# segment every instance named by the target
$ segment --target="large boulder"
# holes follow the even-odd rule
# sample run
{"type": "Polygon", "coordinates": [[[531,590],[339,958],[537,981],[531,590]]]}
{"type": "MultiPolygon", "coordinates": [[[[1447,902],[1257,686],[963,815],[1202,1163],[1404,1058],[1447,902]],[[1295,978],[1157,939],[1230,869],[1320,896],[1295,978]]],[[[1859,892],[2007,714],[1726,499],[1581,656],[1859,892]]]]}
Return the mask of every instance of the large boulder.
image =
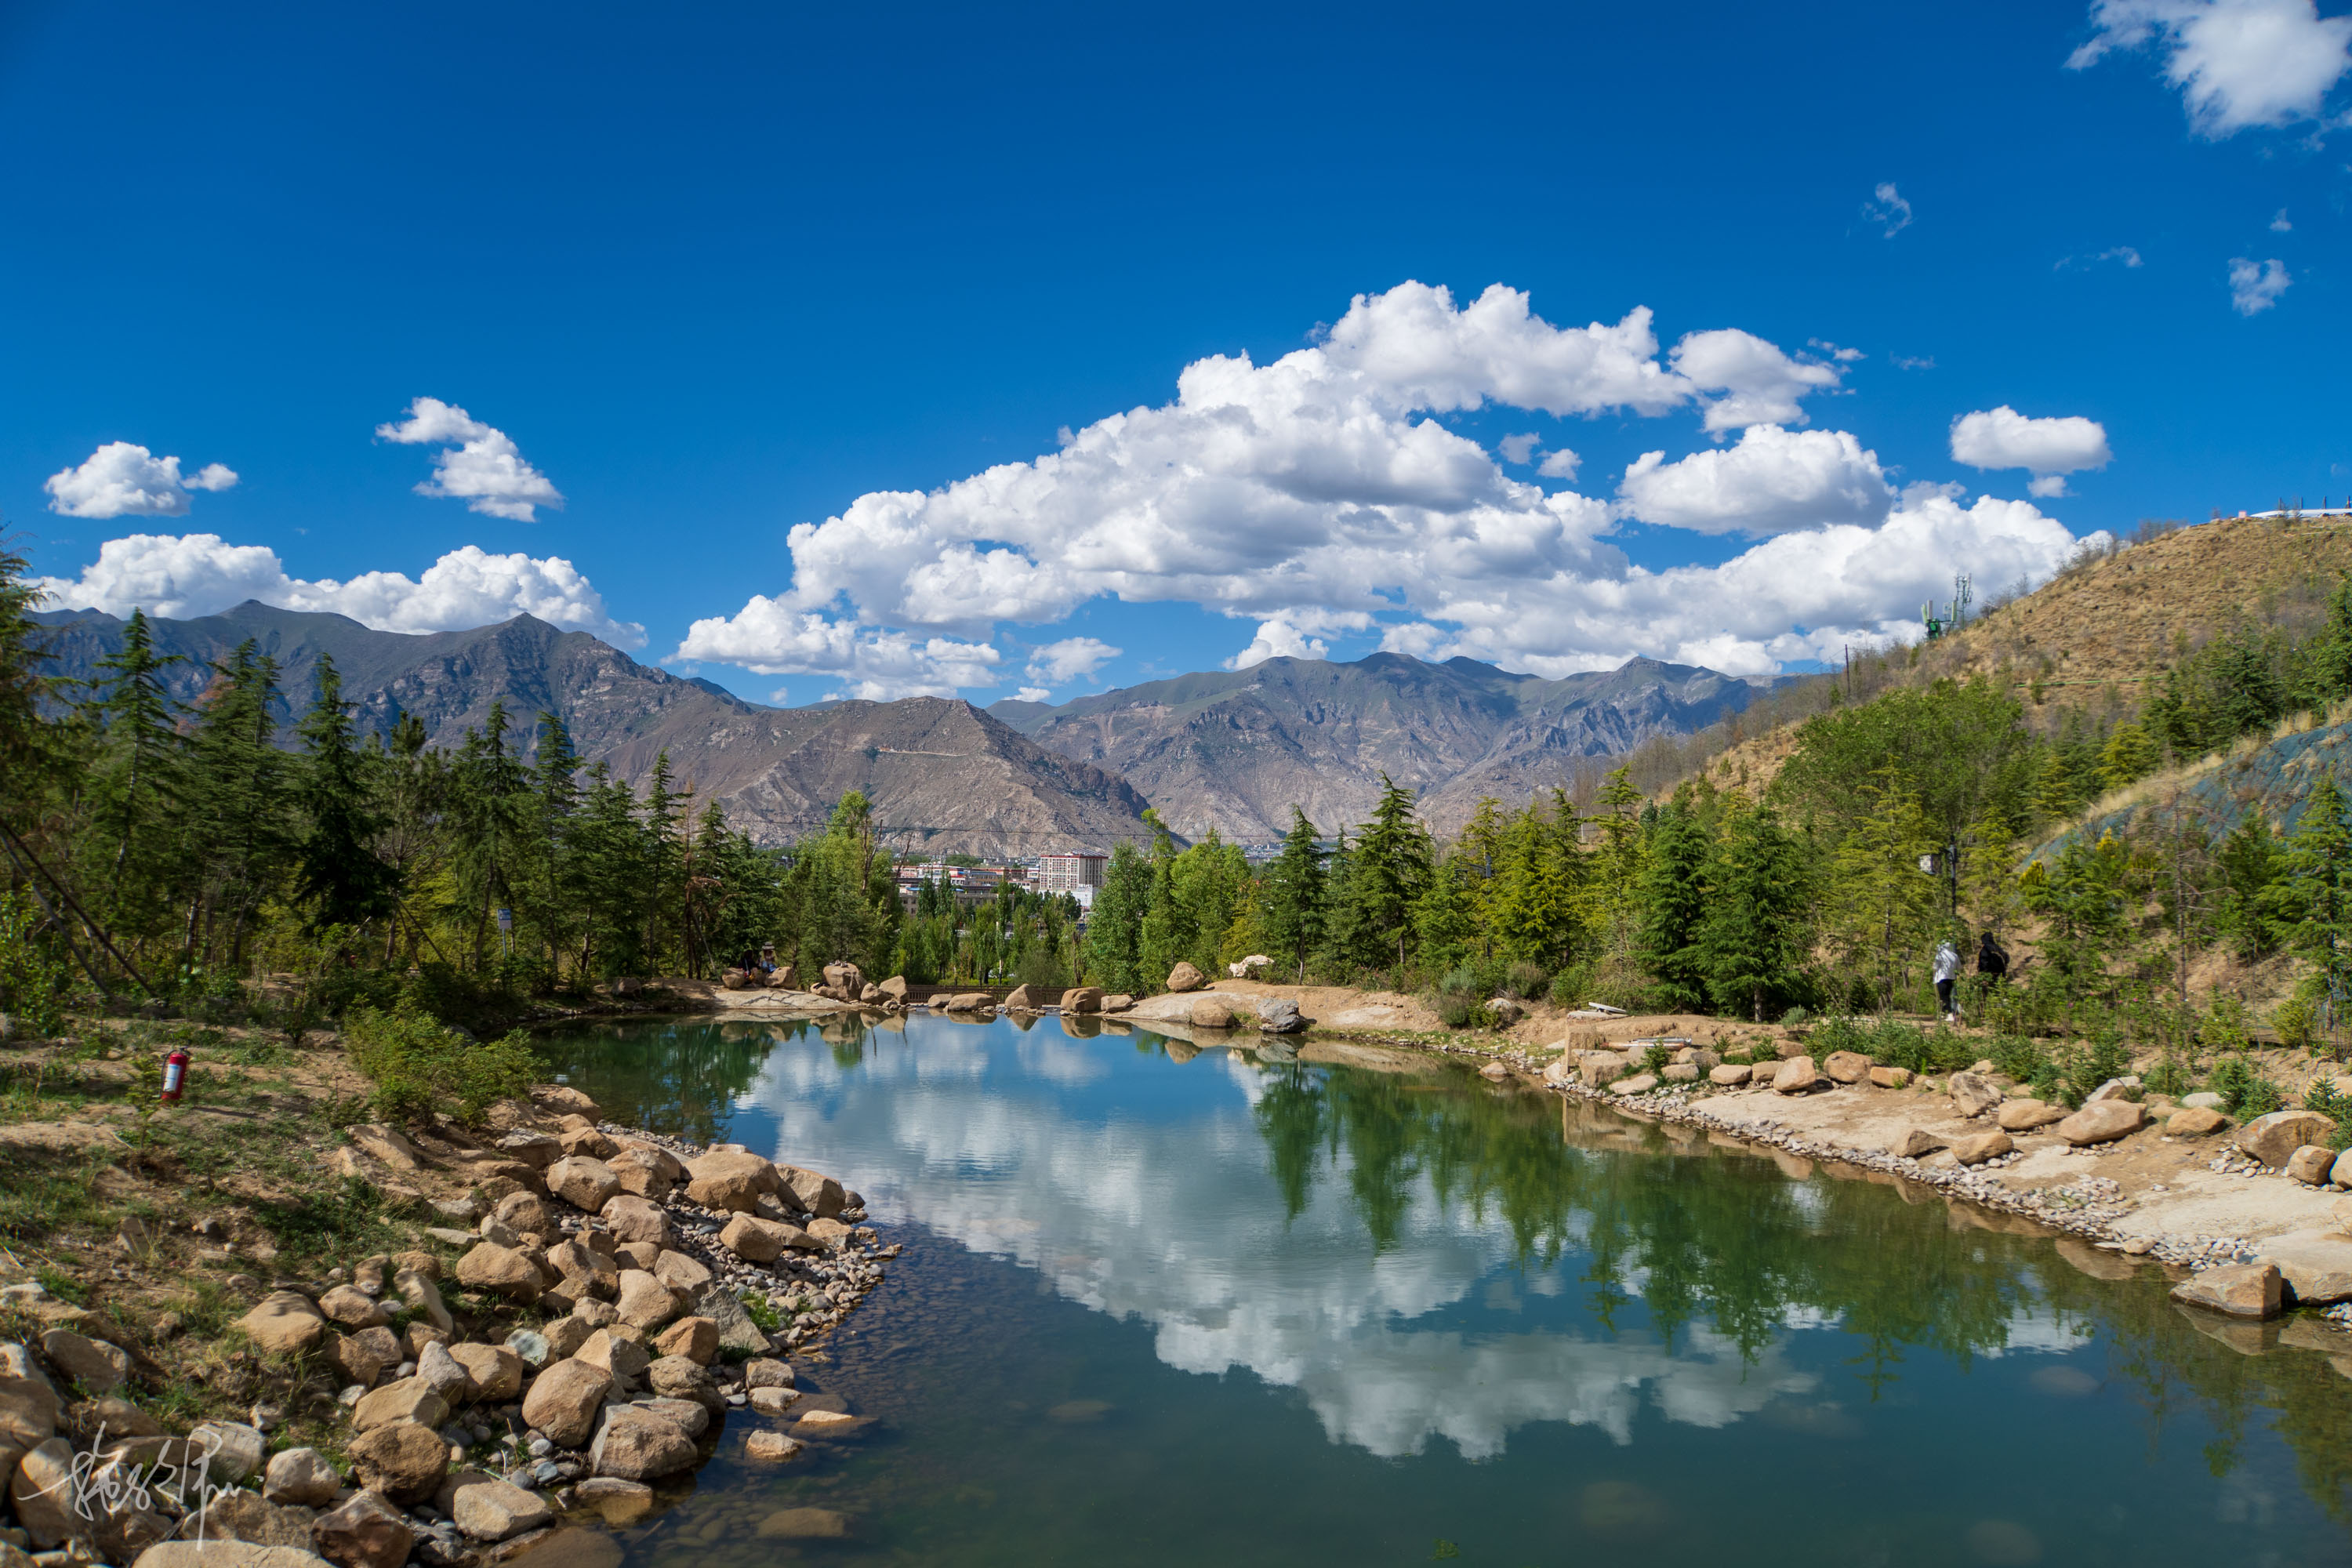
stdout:
{"type": "Polygon", "coordinates": [[[903,975],[894,975],[878,983],[877,989],[880,996],[887,1001],[904,1004],[908,988],[908,984],[903,975]]]}
{"type": "Polygon", "coordinates": [[[265,1500],[277,1505],[322,1508],[332,1502],[341,1488],[341,1479],[330,1461],[315,1447],[302,1447],[284,1450],[269,1458],[265,1473],[262,1492],[265,1500]]]}
{"type": "Polygon", "coordinates": [[[600,1213],[604,1204],[622,1190],[618,1174],[601,1159],[581,1155],[566,1157],[547,1168],[546,1180],[549,1192],[589,1214],[600,1213]]]}
{"type": "Polygon", "coordinates": [[[853,963],[840,962],[824,965],[822,973],[824,984],[844,1000],[854,1000],[860,995],[866,982],[858,966],[853,963]]]}
{"type": "Polygon", "coordinates": [[[215,1419],[197,1424],[187,1435],[192,1454],[205,1456],[207,1479],[218,1484],[235,1485],[263,1470],[268,1453],[268,1439],[258,1428],[244,1423],[215,1419]]]}
{"type": "Polygon", "coordinates": [[[711,1150],[687,1163],[688,1199],[701,1206],[740,1212],[753,1211],[761,1194],[774,1194],[778,1189],[777,1171],[771,1162],[740,1148],[723,1147],[711,1150]]]}
{"type": "Polygon", "coordinates": [[[1233,1027],[1236,1021],[1235,1010],[1224,996],[1207,994],[1192,1004],[1189,1021],[1195,1027],[1225,1029],[1233,1027]]]}
{"type": "Polygon", "coordinates": [[[621,1274],[614,1304],[623,1323],[650,1334],[678,1315],[679,1306],[669,1288],[651,1273],[641,1269],[625,1269],[621,1274]]]}
{"type": "Polygon", "coordinates": [[[604,1372],[615,1386],[632,1386],[642,1375],[651,1358],[642,1342],[610,1329],[599,1329],[583,1345],[572,1359],[591,1368],[604,1372]]]}
{"type": "Polygon", "coordinates": [[[1840,1050],[1830,1053],[1821,1063],[1821,1070],[1833,1081],[1844,1084],[1854,1084],[1864,1081],[1868,1076],[1872,1064],[1868,1057],[1856,1052],[1840,1050]]]}
{"type": "Polygon", "coordinates": [[[553,1136],[529,1129],[519,1129],[504,1134],[495,1146],[499,1152],[542,1171],[561,1158],[565,1152],[560,1141],[553,1136]]]}
{"type": "Polygon", "coordinates": [[[488,1479],[457,1487],[451,1499],[450,1516],[462,1533],[474,1540],[491,1542],[499,1541],[553,1523],[554,1510],[539,1496],[502,1480],[488,1479]]]}
{"type": "Polygon", "coordinates": [[[2228,1117],[2219,1110],[2209,1107],[2186,1107],[2175,1112],[2168,1119],[2165,1129],[2166,1134],[2176,1137],[2203,1137],[2222,1130],[2230,1124],[2228,1117]]]}
{"type": "Polygon", "coordinates": [[[2070,1113],[2063,1107],[2030,1099],[2005,1100],[1996,1113],[1997,1126],[2008,1131],[2031,1131],[2066,1120],[2070,1113]]]}
{"type": "Polygon", "coordinates": [[[521,1392],[526,1363],[518,1351],[507,1347],[468,1342],[449,1347],[447,1352],[465,1371],[472,1384],[474,1399],[489,1404],[502,1404],[515,1399],[521,1392]]]}
{"type": "Polygon", "coordinates": [[[573,1300],[608,1298],[617,1287],[618,1268],[613,1258],[578,1239],[567,1239],[547,1249],[546,1262],[560,1277],[562,1292],[573,1300]]]}
{"type": "Polygon", "coordinates": [[[1955,1158],[1963,1165],[1974,1165],[2010,1153],[2015,1146],[2007,1132],[1996,1130],[1958,1137],[1951,1142],[1950,1148],[1955,1158]]]}
{"type": "Polygon", "coordinates": [[[2247,1264],[2227,1265],[2202,1270],[2174,1287],[2170,1294],[2175,1300],[2242,1318],[2264,1319],[2275,1316],[2283,1310],[2283,1278],[2278,1268],[2268,1261],[2247,1264]]]}
{"type": "Polygon", "coordinates": [[[698,1365],[707,1366],[716,1358],[719,1348],[719,1331],[715,1321],[698,1316],[688,1316],[679,1320],[662,1331],[653,1342],[652,1347],[657,1357],[683,1356],[698,1365]]]}
{"type": "Polygon", "coordinates": [[[537,1266],[523,1252],[485,1241],[472,1247],[456,1265],[457,1282],[467,1289],[524,1304],[536,1301],[542,1291],[542,1281],[537,1266]]]}
{"type": "Polygon", "coordinates": [[[2070,1144],[2080,1147],[2115,1141],[2140,1129],[2147,1122],[2148,1114],[2144,1105],[2126,1100],[2113,1099],[2089,1103],[2057,1123],[2054,1130],[2059,1137],[2070,1144]]]}
{"type": "Polygon", "coordinates": [[[447,1468],[450,1447],[435,1428],[412,1421],[400,1421],[374,1428],[359,1436],[348,1448],[354,1478],[363,1489],[378,1492],[394,1502],[413,1503],[431,1497],[447,1468]]]}
{"type": "Polygon", "coordinates": [[[2297,1181],[2311,1185],[2325,1185],[2329,1182],[2337,1156],[2337,1151],[2320,1145],[2307,1144],[2296,1150],[2289,1158],[2285,1166],[2285,1174],[2297,1181]]]}
{"type": "Polygon", "coordinates": [[[612,1408],[596,1437],[589,1458],[596,1475],[645,1482],[693,1467],[698,1456],[694,1441],[678,1426],[658,1415],[628,1405],[612,1408]]]}
{"type": "Polygon", "coordinates": [[[328,1561],[310,1551],[294,1547],[208,1541],[205,1542],[163,1542],[147,1547],[135,1558],[131,1568],[328,1568],[328,1561]]]}
{"type": "Polygon", "coordinates": [[[392,1382],[363,1395],[353,1407],[352,1419],[354,1429],[362,1432],[404,1420],[437,1427],[448,1419],[450,1412],[446,1398],[421,1377],[413,1376],[392,1382]]]}
{"type": "Polygon", "coordinates": [[[320,1515],[312,1526],[312,1540],[319,1553],[340,1568],[401,1568],[414,1544],[414,1532],[402,1512],[381,1496],[363,1489],[330,1512],[320,1515]]]}
{"type": "Polygon", "coordinates": [[[1812,1089],[1821,1079],[1811,1057],[1801,1054],[1780,1063],[1774,1074],[1771,1087],[1779,1093],[1790,1095],[1803,1093],[1812,1089]]]}
{"type": "Polygon", "coordinates": [[[2333,1119],[2319,1112],[2299,1108],[2272,1112],[2244,1124],[2234,1140],[2238,1148],[2274,1169],[2284,1167],[2296,1150],[2307,1144],[2326,1144],[2336,1128],[2333,1119]]]}
{"type": "Polygon", "coordinates": [[[846,1205],[845,1191],[835,1179],[815,1172],[795,1167],[782,1167],[778,1170],[782,1195],[801,1212],[819,1217],[829,1218],[837,1216],[846,1205]]]}
{"type": "Polygon", "coordinates": [[[280,1354],[302,1354],[320,1347],[332,1332],[331,1327],[309,1299],[292,1290],[277,1290],[266,1296],[235,1324],[257,1347],[266,1352],[280,1354]]]}
{"type": "Polygon", "coordinates": [[[65,1379],[92,1395],[105,1394],[122,1385],[130,1377],[132,1366],[128,1353],[117,1346],[90,1339],[71,1330],[53,1329],[43,1334],[40,1343],[44,1355],[65,1379]]]}
{"type": "Polygon", "coordinates": [[[435,1342],[423,1345],[417,1352],[415,1380],[425,1384],[453,1407],[471,1400],[478,1394],[470,1374],[444,1343],[435,1342]]]}
{"type": "Polygon", "coordinates": [[[528,1191],[510,1193],[499,1199],[491,1216],[521,1236],[549,1236],[558,1228],[556,1220],[541,1196],[528,1191]]]}
{"type": "Polygon", "coordinates": [[[1898,1156],[1916,1160],[1951,1147],[1951,1142],[1941,1135],[1925,1128],[1912,1127],[1891,1142],[1889,1147],[1891,1152],[1898,1156]]]}
{"type": "Polygon", "coordinates": [[[54,1550],[74,1536],[89,1534],[89,1521],[79,1517],[73,1506],[76,1459],[71,1445],[63,1437],[51,1437],[31,1447],[19,1459],[8,1488],[17,1526],[27,1532],[36,1550],[54,1550]]]}
{"type": "Polygon", "coordinates": [[[389,1325],[390,1317],[378,1299],[350,1285],[339,1285],[322,1294],[316,1303],[320,1313],[341,1328],[352,1330],[389,1325]]]}
{"type": "Polygon", "coordinates": [[[2001,1089],[1984,1075],[1972,1071],[1958,1071],[1952,1074],[1948,1086],[1948,1091],[1956,1112],[1965,1118],[1974,1118],[1994,1110],[2003,1101],[2001,1089]]]}
{"type": "Polygon", "coordinates": [[[1098,986],[1077,986],[1066,989],[1061,994],[1060,1008],[1066,1014],[1089,1014],[1103,1011],[1104,994],[1098,986]]]}
{"type": "Polygon", "coordinates": [[[1207,983],[1207,977],[1196,967],[1188,961],[1180,961],[1170,973],[1164,989],[1171,993],[1188,993],[1202,989],[1207,983]]]}
{"type": "Polygon", "coordinates": [[[562,1447],[576,1447],[588,1440],[614,1380],[604,1369],[573,1359],[560,1362],[541,1372],[533,1381],[521,1405],[524,1421],[562,1447]]]}
{"type": "Polygon", "coordinates": [[[1014,987],[1005,999],[1003,1005],[1008,1012],[1034,1012],[1040,1009],[1040,998],[1026,983],[1014,987]]]}
{"type": "Polygon", "coordinates": [[[698,1291],[715,1277],[709,1268],[688,1254],[672,1250],[658,1252],[651,1271],[664,1283],[675,1289],[686,1291],[690,1295],[698,1291]]]}
{"type": "Polygon", "coordinates": [[[619,1178],[623,1193],[657,1204],[667,1198],[676,1184],[683,1178],[683,1168],[679,1162],[667,1152],[646,1146],[625,1148],[606,1162],[619,1178]]]}
{"type": "Polygon", "coordinates": [[[782,1253],[799,1228],[783,1222],[762,1219],[751,1215],[739,1213],[732,1216],[719,1235],[720,1244],[736,1256],[749,1262],[770,1263],[782,1253]]]}
{"type": "Polygon", "coordinates": [[[657,1247],[667,1247],[674,1237],[667,1213],[657,1204],[645,1197],[622,1192],[609,1199],[602,1210],[602,1217],[619,1242],[650,1242],[657,1247]]]}
{"type": "Polygon", "coordinates": [[[1260,1032],[1279,1035],[1299,1032],[1307,1026],[1296,1002],[1282,997],[1263,997],[1255,1004],[1260,1032]]]}

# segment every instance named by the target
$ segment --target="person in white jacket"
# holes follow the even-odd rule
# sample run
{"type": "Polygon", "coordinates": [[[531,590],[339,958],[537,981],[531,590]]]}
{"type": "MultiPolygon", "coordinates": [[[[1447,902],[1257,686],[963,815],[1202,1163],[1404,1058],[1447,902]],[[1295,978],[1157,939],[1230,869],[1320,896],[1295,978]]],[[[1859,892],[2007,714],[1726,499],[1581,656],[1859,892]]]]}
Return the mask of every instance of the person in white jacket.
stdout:
{"type": "Polygon", "coordinates": [[[1961,959],[1957,946],[1949,937],[1938,939],[1933,960],[1933,976],[1940,1011],[1948,1023],[1958,1024],[1961,1020],[1954,1001],[1954,985],[1960,970],[1961,959]]]}

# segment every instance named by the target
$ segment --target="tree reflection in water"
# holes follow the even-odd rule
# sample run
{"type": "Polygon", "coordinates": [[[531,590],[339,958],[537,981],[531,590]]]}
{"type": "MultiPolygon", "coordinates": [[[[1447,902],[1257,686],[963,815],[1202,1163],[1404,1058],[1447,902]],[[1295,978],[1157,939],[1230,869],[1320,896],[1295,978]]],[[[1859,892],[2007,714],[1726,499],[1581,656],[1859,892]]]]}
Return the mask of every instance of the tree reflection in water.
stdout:
{"type": "Polygon", "coordinates": [[[1609,1330],[1638,1293],[1645,1327],[1672,1347],[1696,1323],[1734,1342],[1751,1362],[1792,1321],[1835,1321],[1856,1343],[1848,1363],[1875,1402],[1914,1348],[1947,1355],[1962,1366],[2007,1348],[2021,1322],[2072,1331],[2106,1342],[2112,1374],[2136,1384],[2153,1445],[2165,1425],[2193,1409],[2221,1434],[2207,1451],[2214,1475],[2227,1475],[2258,1412],[2273,1411],[2312,1495],[2339,1521],[2352,1521],[2352,1337],[2307,1317],[2284,1330],[2202,1320],[2169,1301],[2165,1272],[1966,1206],[1916,1184],[1835,1166],[1797,1179],[1755,1150],[1712,1147],[1695,1131],[1623,1117],[1602,1106],[1465,1082],[1290,1062],[1268,1066],[1254,1111],[1274,1183],[1294,1221],[1325,1181],[1343,1191],[1377,1251],[1395,1247],[1418,1201],[1503,1220],[1525,1272],[1583,1253],[1580,1277],[1594,1316],[1609,1330]],[[2282,1336],[2331,1353],[2248,1353],[2282,1336]]]}

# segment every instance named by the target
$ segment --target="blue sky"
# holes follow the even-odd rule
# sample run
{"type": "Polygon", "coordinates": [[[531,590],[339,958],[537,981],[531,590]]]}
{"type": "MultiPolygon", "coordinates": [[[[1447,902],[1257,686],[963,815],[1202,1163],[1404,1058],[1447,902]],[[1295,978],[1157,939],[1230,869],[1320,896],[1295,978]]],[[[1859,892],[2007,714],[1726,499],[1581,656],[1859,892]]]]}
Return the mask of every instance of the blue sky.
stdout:
{"type": "Polygon", "coordinates": [[[0,515],[69,603],[199,614],[253,595],[416,631],[535,610],[758,698],[1085,690],[1283,651],[1464,653],[1553,675],[1647,653],[1762,675],[1900,628],[1956,570],[1995,588],[2048,574],[2081,535],[2352,490],[2336,347],[2346,342],[2347,24],[2300,0],[2107,0],[2104,5],[1428,8],[930,9],[800,16],[772,7],[193,7],[29,4],[0,9],[0,173],[12,238],[0,251],[0,515]]]}

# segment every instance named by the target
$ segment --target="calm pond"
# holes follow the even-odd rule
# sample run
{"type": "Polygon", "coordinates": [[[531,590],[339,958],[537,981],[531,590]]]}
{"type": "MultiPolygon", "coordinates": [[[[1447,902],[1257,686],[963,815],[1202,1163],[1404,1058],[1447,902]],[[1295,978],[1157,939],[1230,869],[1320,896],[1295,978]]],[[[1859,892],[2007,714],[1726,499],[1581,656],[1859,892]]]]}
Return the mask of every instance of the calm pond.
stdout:
{"type": "Polygon", "coordinates": [[[614,1120],[702,1141],[722,1137],[842,1178],[906,1254],[801,1383],[878,1420],[786,1472],[746,1468],[735,1429],[682,1496],[623,1535],[633,1566],[719,1568],[772,1563],[994,1564],[1725,1564],[2304,1563],[2352,1561],[2352,1384],[2314,1349],[2245,1355],[2171,1306],[2159,1270],[1987,1225],[1924,1191],[1849,1178],[1486,1082],[1435,1059],[1391,1071],[1193,1046],[1115,1026],[1077,1038],[1056,1020],[967,1024],[919,1014],[885,1027],[677,1021],[575,1029],[547,1037],[542,1053],[614,1120]],[[761,1533],[790,1509],[835,1510],[851,1522],[838,1541],[761,1533]]]}

